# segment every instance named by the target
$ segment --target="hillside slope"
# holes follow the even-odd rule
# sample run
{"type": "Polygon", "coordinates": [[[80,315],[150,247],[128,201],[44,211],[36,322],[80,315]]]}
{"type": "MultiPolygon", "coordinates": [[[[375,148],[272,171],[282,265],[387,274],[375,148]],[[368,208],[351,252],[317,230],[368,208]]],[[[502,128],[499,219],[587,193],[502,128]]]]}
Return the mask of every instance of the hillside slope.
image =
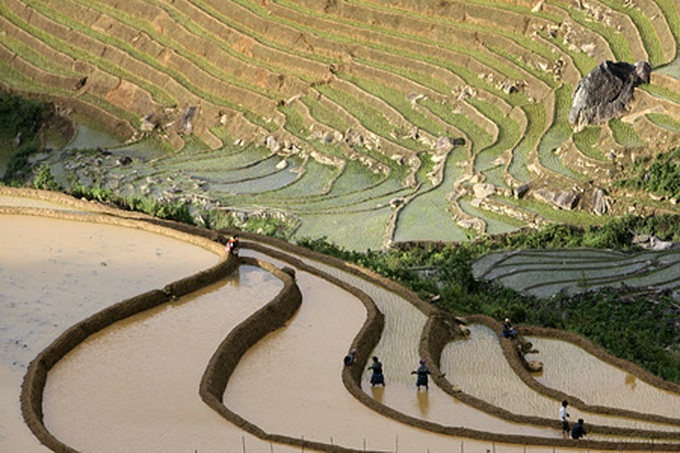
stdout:
{"type": "Polygon", "coordinates": [[[89,161],[72,152],[47,156],[44,161],[88,184],[100,184],[119,192],[215,203],[224,209],[251,215],[266,211],[295,221],[298,236],[324,236],[351,249],[380,248],[396,241],[425,240],[464,241],[470,234],[499,233],[550,222],[593,224],[607,216],[676,210],[675,200],[622,191],[613,184],[638,172],[648,159],[680,145],[680,80],[674,75],[680,31],[680,14],[673,0],[530,1],[300,0],[129,0],[9,0],[0,5],[0,71],[4,88],[53,100],[64,114],[76,113],[96,120],[125,138],[127,145],[109,151],[134,156],[135,165],[122,167],[106,152],[89,161]],[[568,123],[572,91],[582,77],[604,60],[651,63],[651,83],[637,88],[633,106],[627,116],[575,132],[568,123]],[[169,143],[175,151],[152,161],[131,144],[150,137],[169,143]],[[95,165],[97,177],[85,174],[95,165]]]}

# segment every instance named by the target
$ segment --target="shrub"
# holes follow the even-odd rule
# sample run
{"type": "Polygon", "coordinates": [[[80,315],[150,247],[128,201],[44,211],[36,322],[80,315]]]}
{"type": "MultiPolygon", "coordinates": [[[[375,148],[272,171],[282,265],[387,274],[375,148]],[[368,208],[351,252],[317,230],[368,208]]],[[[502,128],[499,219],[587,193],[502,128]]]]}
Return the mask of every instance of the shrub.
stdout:
{"type": "Polygon", "coordinates": [[[62,187],[57,183],[54,177],[51,172],[49,165],[45,164],[41,164],[37,169],[33,181],[33,186],[37,189],[47,190],[54,191],[61,191],[62,187]]]}
{"type": "Polygon", "coordinates": [[[38,152],[38,148],[32,144],[21,148],[9,159],[5,173],[3,177],[3,182],[8,185],[19,186],[24,184],[30,177],[32,170],[29,159],[32,154],[38,152]]]}
{"type": "Polygon", "coordinates": [[[24,138],[29,138],[35,135],[39,128],[42,122],[43,116],[46,110],[46,105],[41,102],[22,98],[3,91],[0,95],[0,121],[4,130],[9,134],[15,136],[20,132],[24,138]]]}

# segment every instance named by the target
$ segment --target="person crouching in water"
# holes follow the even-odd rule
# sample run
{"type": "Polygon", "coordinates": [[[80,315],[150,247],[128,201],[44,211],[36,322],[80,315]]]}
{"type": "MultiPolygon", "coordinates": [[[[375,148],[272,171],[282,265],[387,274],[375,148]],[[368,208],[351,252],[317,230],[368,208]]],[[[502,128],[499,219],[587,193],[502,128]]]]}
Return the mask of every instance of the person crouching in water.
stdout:
{"type": "Polygon", "coordinates": [[[383,371],[383,366],[376,355],[372,357],[373,362],[368,369],[373,371],[370,381],[371,385],[374,386],[378,385],[385,386],[384,376],[383,371]]]}
{"type": "Polygon", "coordinates": [[[416,374],[417,378],[416,385],[419,391],[422,385],[428,391],[428,383],[429,379],[428,375],[431,375],[429,368],[427,367],[425,359],[420,359],[420,364],[416,371],[412,371],[411,374],[416,374]]]}

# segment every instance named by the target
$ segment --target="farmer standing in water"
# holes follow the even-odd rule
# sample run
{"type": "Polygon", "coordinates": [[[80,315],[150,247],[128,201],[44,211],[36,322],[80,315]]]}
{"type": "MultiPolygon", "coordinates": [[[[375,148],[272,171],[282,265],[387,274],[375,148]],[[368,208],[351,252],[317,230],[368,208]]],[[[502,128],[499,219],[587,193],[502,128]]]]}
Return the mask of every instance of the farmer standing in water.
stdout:
{"type": "Polygon", "coordinates": [[[431,373],[428,367],[427,367],[425,359],[421,359],[420,364],[416,371],[412,371],[411,374],[417,374],[417,380],[416,382],[417,388],[419,391],[421,386],[424,386],[425,390],[428,390],[428,385],[429,377],[428,377],[431,373]]]}
{"type": "Polygon", "coordinates": [[[372,386],[380,385],[384,386],[385,384],[382,364],[376,356],[372,357],[373,362],[369,368],[373,373],[371,377],[370,382],[372,386]]]}

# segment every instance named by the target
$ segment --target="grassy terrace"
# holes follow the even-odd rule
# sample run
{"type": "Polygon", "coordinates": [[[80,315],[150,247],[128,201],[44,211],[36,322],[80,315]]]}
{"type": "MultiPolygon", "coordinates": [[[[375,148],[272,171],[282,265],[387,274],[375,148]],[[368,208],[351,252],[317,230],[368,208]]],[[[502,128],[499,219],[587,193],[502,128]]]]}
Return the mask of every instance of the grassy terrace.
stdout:
{"type": "MultiPolygon", "coordinates": [[[[101,163],[114,177],[88,181],[133,192],[182,199],[213,199],[234,211],[273,209],[302,220],[296,235],[336,229],[335,240],[344,245],[355,244],[359,213],[380,212],[371,218],[371,244],[414,239],[463,240],[481,227],[491,234],[520,228],[525,220],[593,224],[601,221],[591,213],[590,190],[611,187],[609,156],[661,152],[678,141],[678,82],[640,87],[663,101],[640,120],[620,120],[574,132],[567,121],[573,88],[581,77],[604,59],[628,61],[648,60],[655,68],[676,59],[680,19],[672,0],[641,0],[635,9],[610,0],[590,2],[582,9],[567,0],[549,0],[541,4],[498,0],[391,2],[384,0],[319,1],[311,0],[228,1],[204,0],[134,0],[120,4],[105,0],[10,0],[0,6],[0,18],[8,33],[0,37],[3,79],[13,89],[75,98],[139,128],[142,117],[153,113],[163,119],[150,138],[190,147],[130,168],[117,167],[113,158],[101,163]],[[559,210],[531,195],[537,190],[578,190],[583,201],[574,211],[559,210]],[[191,136],[178,128],[186,107],[199,105],[191,136]],[[488,203],[473,199],[475,183],[493,185],[495,201],[488,203]],[[531,189],[525,200],[514,199],[509,192],[525,183],[531,189]],[[56,84],[86,78],[84,87],[75,91],[56,84]],[[662,132],[668,137],[663,146],[655,137],[662,132]],[[8,66],[14,56],[27,64],[8,66]],[[305,216],[315,227],[303,225],[305,216]]],[[[143,156],[144,143],[113,152],[143,156]]],[[[57,155],[46,159],[57,175],[64,175],[57,155]]],[[[652,207],[646,200],[637,206],[652,207]]]]}

